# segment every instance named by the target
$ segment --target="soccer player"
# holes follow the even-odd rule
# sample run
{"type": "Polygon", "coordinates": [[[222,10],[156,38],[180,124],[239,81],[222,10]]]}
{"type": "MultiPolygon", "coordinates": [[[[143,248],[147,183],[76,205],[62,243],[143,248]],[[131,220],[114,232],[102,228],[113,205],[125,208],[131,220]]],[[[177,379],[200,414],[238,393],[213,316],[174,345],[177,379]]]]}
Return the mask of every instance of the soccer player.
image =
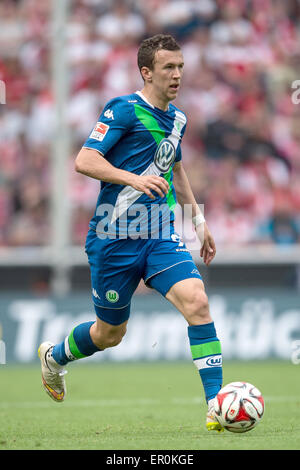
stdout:
{"type": "Polygon", "coordinates": [[[183,73],[184,62],[180,47],[171,35],[157,35],[142,41],[138,53],[138,66],[144,82],[143,89],[132,94],[111,99],[105,106],[95,126],[76,159],[76,171],[101,181],[101,189],[86,241],[86,249],[91,271],[92,296],[97,320],[78,325],[59,345],[45,342],[40,345],[39,351],[42,367],[42,382],[48,394],[58,402],[63,401],[66,393],[64,376],[66,363],[89,356],[99,351],[118,345],[125,334],[130,312],[131,298],[141,279],[149,287],[157,290],[182,313],[186,321],[192,356],[201,378],[208,407],[206,425],[208,430],[222,430],[214,415],[213,400],[222,385],[222,358],[220,344],[209,309],[208,300],[202,279],[190,253],[174,229],[174,208],[177,199],[182,208],[188,205],[191,209],[191,221],[201,242],[200,254],[205,264],[209,265],[216,253],[214,241],[194,196],[183,166],[180,144],[186,128],[186,115],[171,103],[177,96],[183,73]]]}

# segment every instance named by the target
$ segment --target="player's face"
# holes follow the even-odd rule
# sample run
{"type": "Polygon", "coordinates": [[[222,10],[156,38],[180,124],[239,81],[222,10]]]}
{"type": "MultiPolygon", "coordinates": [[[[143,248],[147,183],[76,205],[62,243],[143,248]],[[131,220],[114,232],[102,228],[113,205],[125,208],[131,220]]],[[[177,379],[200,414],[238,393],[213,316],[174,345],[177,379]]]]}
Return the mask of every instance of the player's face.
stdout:
{"type": "Polygon", "coordinates": [[[162,49],[156,52],[153,69],[151,72],[151,83],[157,95],[159,95],[161,99],[167,102],[174,100],[177,96],[183,72],[183,67],[184,65],[182,52],[180,50],[176,51],[170,51],[162,49]]]}

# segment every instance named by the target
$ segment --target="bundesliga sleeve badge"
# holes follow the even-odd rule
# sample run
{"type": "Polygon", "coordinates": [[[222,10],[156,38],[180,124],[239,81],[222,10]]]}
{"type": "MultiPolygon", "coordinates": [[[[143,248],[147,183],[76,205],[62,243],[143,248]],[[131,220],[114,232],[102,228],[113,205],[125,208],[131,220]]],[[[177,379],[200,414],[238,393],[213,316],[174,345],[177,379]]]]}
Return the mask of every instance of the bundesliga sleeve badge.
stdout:
{"type": "Polygon", "coordinates": [[[95,139],[99,141],[103,141],[104,138],[108,131],[109,127],[110,126],[106,124],[98,121],[95,127],[91,133],[89,137],[93,139],[95,139]]]}

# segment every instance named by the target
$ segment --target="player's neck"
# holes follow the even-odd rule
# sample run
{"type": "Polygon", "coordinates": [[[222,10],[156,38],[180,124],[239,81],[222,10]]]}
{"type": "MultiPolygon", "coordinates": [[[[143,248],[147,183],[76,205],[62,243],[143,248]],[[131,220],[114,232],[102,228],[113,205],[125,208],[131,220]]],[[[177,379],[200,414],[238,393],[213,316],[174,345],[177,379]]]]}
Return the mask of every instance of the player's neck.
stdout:
{"type": "Polygon", "coordinates": [[[143,96],[151,105],[160,109],[164,111],[168,111],[169,106],[169,102],[167,99],[167,101],[156,95],[155,91],[151,88],[145,87],[140,92],[143,96]]]}

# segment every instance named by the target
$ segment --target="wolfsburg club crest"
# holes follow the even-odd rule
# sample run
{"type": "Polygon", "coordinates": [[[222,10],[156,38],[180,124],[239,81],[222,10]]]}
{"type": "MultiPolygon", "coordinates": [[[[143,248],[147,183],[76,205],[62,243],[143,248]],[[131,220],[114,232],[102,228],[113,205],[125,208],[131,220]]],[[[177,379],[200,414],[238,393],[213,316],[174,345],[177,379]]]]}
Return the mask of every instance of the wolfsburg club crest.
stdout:
{"type": "Polygon", "coordinates": [[[162,173],[167,173],[173,163],[175,159],[175,148],[173,144],[170,140],[166,138],[161,141],[156,151],[154,158],[154,162],[156,166],[160,171],[162,173]]]}

